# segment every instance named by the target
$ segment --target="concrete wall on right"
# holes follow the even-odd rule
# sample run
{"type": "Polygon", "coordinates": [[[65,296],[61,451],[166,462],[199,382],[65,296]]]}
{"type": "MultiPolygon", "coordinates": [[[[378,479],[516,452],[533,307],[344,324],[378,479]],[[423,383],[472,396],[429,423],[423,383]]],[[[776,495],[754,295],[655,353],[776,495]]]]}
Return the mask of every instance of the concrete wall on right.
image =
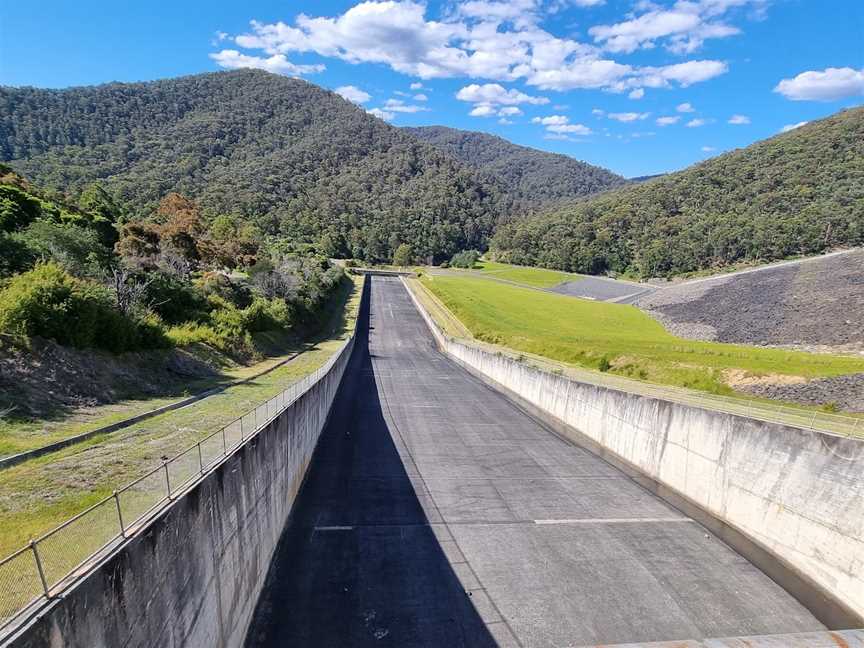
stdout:
{"type": "Polygon", "coordinates": [[[534,411],[565,425],[556,427],[561,433],[573,435],[625,468],[638,479],[711,528],[808,606],[823,622],[834,628],[864,627],[864,442],[709,410],[579,382],[445,336],[415,298],[417,306],[444,351],[474,373],[517,398],[534,411]]]}

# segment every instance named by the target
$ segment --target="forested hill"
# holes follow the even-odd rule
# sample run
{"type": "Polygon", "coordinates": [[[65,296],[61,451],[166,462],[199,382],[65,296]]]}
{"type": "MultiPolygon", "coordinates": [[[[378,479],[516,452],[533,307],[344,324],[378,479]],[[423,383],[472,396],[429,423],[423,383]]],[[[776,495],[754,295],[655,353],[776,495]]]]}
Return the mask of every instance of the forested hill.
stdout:
{"type": "Polygon", "coordinates": [[[441,126],[404,128],[416,137],[436,147],[484,173],[493,182],[502,182],[501,189],[509,195],[517,206],[516,211],[521,214],[546,206],[598,192],[624,184],[625,179],[605,169],[588,164],[565,155],[551,153],[517,145],[499,137],[480,132],[464,131],[441,126]]]}
{"type": "Polygon", "coordinates": [[[443,259],[461,249],[482,247],[498,219],[512,209],[512,202],[474,170],[416,138],[373,117],[337,95],[306,82],[258,71],[240,70],[152,82],[52,90],[0,87],[0,158],[39,185],[73,196],[97,179],[130,219],[154,214],[161,198],[174,191],[198,202],[205,215],[236,215],[252,221],[263,231],[317,244],[324,254],[376,260],[387,260],[398,245],[408,243],[416,256],[443,259]]]}
{"type": "Polygon", "coordinates": [[[589,198],[522,221],[508,223],[498,229],[491,245],[497,258],[511,262],[587,273],[626,272],[642,276],[662,276],[727,265],[742,260],[768,261],[794,255],[815,253],[840,245],[864,245],[864,108],[855,108],[712,159],[682,171],[589,198]]]}

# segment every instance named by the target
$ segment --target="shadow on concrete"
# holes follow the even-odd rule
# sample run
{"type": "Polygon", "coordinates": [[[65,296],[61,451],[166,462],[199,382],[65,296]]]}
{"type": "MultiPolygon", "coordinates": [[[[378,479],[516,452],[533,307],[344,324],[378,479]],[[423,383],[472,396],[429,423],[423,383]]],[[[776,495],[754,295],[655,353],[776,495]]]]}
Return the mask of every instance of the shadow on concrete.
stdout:
{"type": "Polygon", "coordinates": [[[412,465],[403,463],[381,410],[368,343],[369,317],[367,299],[361,312],[355,350],[293,512],[275,554],[246,639],[246,647],[323,646],[493,646],[497,645],[450,565],[443,545],[454,544],[441,539],[447,533],[433,508],[422,506],[428,499],[412,465]]]}

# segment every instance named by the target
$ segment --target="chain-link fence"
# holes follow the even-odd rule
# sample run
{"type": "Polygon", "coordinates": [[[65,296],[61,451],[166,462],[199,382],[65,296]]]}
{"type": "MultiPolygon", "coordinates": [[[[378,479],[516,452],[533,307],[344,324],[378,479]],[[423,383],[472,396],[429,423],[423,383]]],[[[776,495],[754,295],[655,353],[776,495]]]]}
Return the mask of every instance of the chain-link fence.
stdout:
{"type": "Polygon", "coordinates": [[[42,536],[0,562],[0,633],[24,609],[39,599],[48,598],[60,590],[68,579],[86,570],[89,561],[120,542],[180,494],[194,484],[223,459],[276,418],[330,371],[351,349],[353,334],[339,348],[324,365],[278,394],[129,484],[42,536]]]}

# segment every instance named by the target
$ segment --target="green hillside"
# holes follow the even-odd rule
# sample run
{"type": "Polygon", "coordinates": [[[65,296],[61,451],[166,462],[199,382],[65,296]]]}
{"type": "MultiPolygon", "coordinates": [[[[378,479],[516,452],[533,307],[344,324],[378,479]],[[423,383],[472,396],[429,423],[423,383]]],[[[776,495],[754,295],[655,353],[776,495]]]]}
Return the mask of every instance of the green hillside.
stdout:
{"type": "Polygon", "coordinates": [[[409,243],[417,257],[447,258],[461,248],[484,247],[496,220],[508,210],[507,199],[474,171],[438,150],[375,118],[339,96],[304,81],[258,71],[242,70],[151,82],[51,90],[0,87],[0,159],[43,187],[75,193],[97,179],[129,216],[153,215],[161,198],[173,191],[197,201],[204,212],[241,216],[269,233],[317,244],[324,254],[386,261],[401,243],[409,243]]]}
{"type": "Polygon", "coordinates": [[[441,126],[430,126],[404,129],[413,135],[478,170],[488,177],[490,182],[499,182],[503,191],[513,200],[519,214],[530,213],[545,205],[551,205],[625,184],[625,179],[603,168],[594,166],[567,156],[516,145],[502,138],[484,133],[459,130],[441,126]]]}
{"type": "Polygon", "coordinates": [[[673,275],[745,261],[768,261],[796,255],[817,253],[839,245],[864,244],[864,108],[851,109],[675,173],[593,197],[500,227],[491,244],[497,260],[585,273],[624,272],[643,277],[673,275]]]}

